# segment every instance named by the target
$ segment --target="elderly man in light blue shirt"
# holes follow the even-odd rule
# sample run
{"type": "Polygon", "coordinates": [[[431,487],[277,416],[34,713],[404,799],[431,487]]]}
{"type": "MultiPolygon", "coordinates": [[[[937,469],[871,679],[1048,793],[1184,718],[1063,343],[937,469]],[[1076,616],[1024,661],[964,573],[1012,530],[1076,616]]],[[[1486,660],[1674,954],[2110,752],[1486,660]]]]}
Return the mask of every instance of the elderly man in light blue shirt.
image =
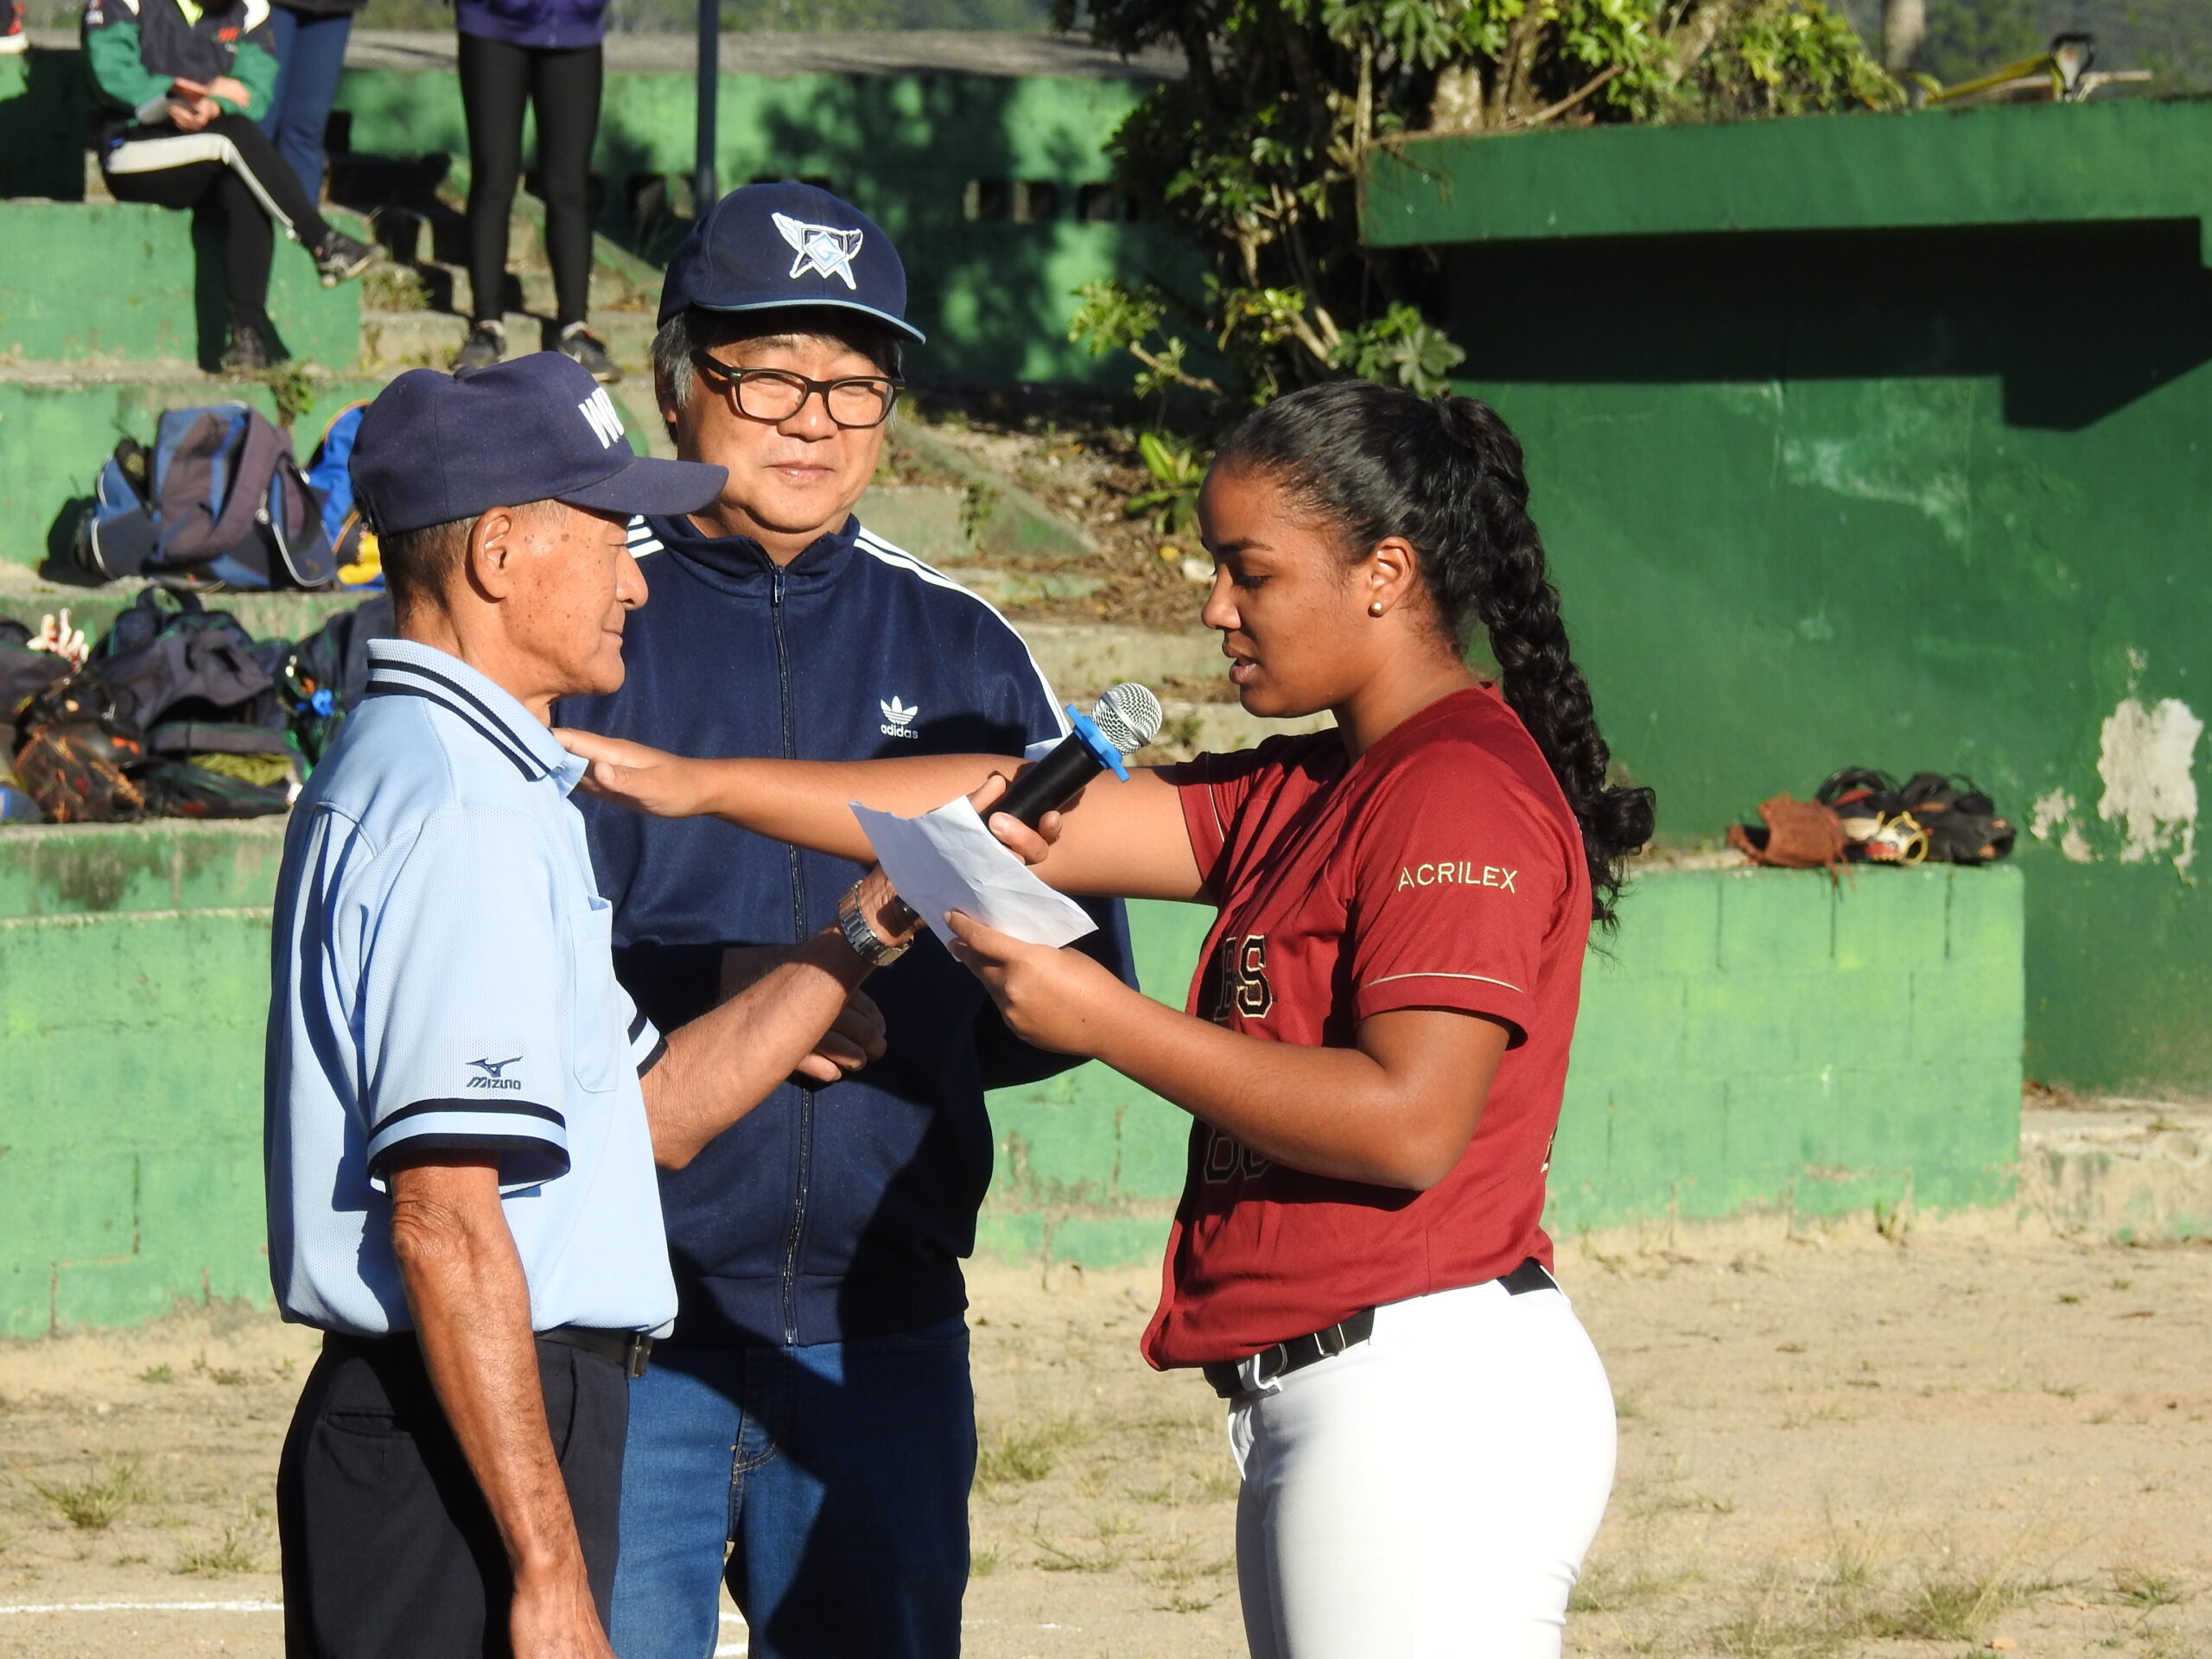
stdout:
{"type": "Polygon", "coordinates": [[[636,458],[607,395],[569,358],[544,353],[461,378],[416,370],[391,383],[362,418],[353,461],[357,497],[378,534],[401,639],[373,642],[369,692],[303,793],[289,828],[276,902],[266,1095],[271,1277],[284,1314],[327,1333],[288,1435],[277,1484],[289,1655],[458,1659],[509,1649],[525,1659],[605,1659],[628,1385],[676,1312],[654,1166],[681,1166],[792,1071],[830,1079],[880,1052],[880,1020],[855,988],[899,944],[880,873],[856,884],[840,922],[739,996],[663,1039],[613,978],[608,923],[570,793],[583,772],[547,728],[553,701],[620,686],[624,617],[647,596],[624,534],[632,512],[690,511],[716,494],[722,468],[636,458]]]}

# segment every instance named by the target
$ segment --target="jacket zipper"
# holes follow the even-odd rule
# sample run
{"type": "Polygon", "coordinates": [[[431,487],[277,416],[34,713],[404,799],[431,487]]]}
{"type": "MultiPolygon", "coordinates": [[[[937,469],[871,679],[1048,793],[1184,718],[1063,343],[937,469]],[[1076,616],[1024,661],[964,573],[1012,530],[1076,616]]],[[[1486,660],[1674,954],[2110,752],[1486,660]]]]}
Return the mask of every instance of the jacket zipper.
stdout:
{"type": "MultiPolygon", "coordinates": [[[[786,1344],[796,1346],[798,1334],[798,1262],[810,1192],[814,1090],[801,1084],[798,1126],[797,1173],[785,1243],[782,1294],[786,1344]]],[[[792,693],[784,607],[786,572],[779,565],[772,576],[772,613],[776,643],[784,759],[797,758],[792,693]]],[[[800,852],[795,846],[787,848],[792,906],[793,943],[804,942],[806,908],[800,852]]]]}

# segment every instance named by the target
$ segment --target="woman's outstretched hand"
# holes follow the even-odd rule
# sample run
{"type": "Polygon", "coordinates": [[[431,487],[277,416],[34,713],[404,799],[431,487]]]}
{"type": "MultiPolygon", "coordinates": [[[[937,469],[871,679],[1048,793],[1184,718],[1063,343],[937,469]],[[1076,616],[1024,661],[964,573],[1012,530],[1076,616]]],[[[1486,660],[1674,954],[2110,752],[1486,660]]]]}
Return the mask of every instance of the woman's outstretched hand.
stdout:
{"type": "Polygon", "coordinates": [[[951,953],[976,974],[993,999],[1013,1034],[1033,1046],[1054,1052],[1092,1055],[1117,1002],[1133,995],[1105,966],[1075,950],[1027,944],[957,911],[947,915],[947,924],[957,937],[951,953]]]}
{"type": "Polygon", "coordinates": [[[553,735],[573,753],[590,763],[580,785],[587,793],[650,816],[677,818],[696,816],[707,810],[700,763],[644,745],[576,729],[556,728],[553,735]]]}

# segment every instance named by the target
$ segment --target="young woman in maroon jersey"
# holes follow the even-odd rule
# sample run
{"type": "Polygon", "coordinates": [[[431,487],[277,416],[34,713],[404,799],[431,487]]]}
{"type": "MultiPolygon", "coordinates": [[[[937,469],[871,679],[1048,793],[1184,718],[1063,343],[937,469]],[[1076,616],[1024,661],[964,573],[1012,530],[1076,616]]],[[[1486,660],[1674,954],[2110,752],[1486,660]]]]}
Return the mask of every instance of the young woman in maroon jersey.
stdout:
{"type": "MultiPolygon", "coordinates": [[[[1199,518],[1217,571],[1202,616],[1220,632],[1243,707],[1264,717],[1332,712],[1337,729],[1156,769],[1090,789],[1051,844],[1004,815],[992,827],[1065,892],[1211,903],[1220,912],[1184,1015],[1147,1000],[1077,952],[1031,946],[959,917],[960,951],[1026,1040],[1096,1058],[1193,1114],[1190,1169],[1144,1353],[1155,1366],[1198,1366],[1225,1396],[1239,1468],[1238,1566],[1248,1637],[1259,1659],[1557,1656],[1568,1593],[1610,1493],[1616,1440],[1611,1399],[1599,1360],[1554,1281],[1540,1218],[1592,922],[1611,923],[1624,857],[1649,836],[1650,793],[1607,784],[1608,757],[1548,577],[1516,440],[1485,404],[1344,382],[1296,392],[1249,416],[1225,442],[1204,487],[1199,518]],[[1480,639],[1503,671],[1493,689],[1462,658],[1480,639]]],[[[933,808],[1008,761],[931,758],[846,766],[686,760],[578,734],[598,791],[658,814],[718,813],[755,831],[858,859],[869,855],[844,804],[852,798],[906,814],[933,808]]]]}

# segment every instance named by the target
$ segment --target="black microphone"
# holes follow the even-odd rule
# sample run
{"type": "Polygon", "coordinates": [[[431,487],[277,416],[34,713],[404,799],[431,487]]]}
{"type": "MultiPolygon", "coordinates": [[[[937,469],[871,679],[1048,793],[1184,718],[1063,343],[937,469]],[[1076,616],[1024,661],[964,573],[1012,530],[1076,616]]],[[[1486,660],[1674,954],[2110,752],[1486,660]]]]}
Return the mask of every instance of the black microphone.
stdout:
{"type": "Polygon", "coordinates": [[[1058,809],[1100,772],[1110,767],[1123,780],[1128,777],[1122,757],[1143,748],[1155,738],[1164,719],[1157,696],[1143,685],[1125,682],[1107,690],[1087,718],[1070,707],[1072,733],[1012,782],[1007,792],[988,810],[992,813],[1007,812],[1034,830],[1046,814],[1058,809]]]}
{"type": "MultiPolygon", "coordinates": [[[[1005,811],[1034,830],[1046,814],[1058,810],[1108,767],[1124,781],[1128,774],[1122,758],[1147,747],[1157,735],[1165,717],[1158,699],[1149,689],[1136,683],[1121,683],[1103,694],[1088,717],[1068,706],[1073,732],[1014,780],[1006,792],[987,810],[989,815],[1005,811]]],[[[918,924],[920,918],[903,899],[894,899],[886,909],[886,919],[901,932],[918,924]]]]}

